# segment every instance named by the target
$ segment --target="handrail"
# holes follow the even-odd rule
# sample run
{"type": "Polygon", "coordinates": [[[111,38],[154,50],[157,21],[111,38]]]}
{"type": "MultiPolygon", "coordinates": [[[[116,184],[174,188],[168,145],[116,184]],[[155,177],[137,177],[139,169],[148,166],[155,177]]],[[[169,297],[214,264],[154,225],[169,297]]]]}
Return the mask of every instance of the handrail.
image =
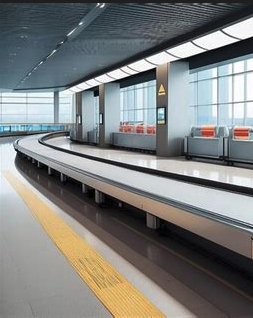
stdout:
{"type": "Polygon", "coordinates": [[[8,124],[4,123],[6,124],[0,124],[0,136],[11,136],[19,134],[31,134],[41,132],[46,132],[64,130],[69,130],[71,129],[73,124],[61,123],[42,123],[44,124],[36,123],[29,124],[27,123],[20,124],[16,123],[8,124]]]}

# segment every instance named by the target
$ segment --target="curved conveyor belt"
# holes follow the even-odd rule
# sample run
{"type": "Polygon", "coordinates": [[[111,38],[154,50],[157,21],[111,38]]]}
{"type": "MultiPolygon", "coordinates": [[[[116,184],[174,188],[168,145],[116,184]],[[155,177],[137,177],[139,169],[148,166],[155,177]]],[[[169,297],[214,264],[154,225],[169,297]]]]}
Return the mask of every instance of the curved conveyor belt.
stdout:
{"type": "Polygon", "coordinates": [[[250,206],[253,206],[253,197],[236,193],[223,191],[186,183],[181,180],[171,180],[170,174],[162,175],[151,169],[142,167],[138,170],[134,166],[92,156],[81,154],[45,143],[48,139],[61,136],[67,136],[66,132],[47,134],[38,140],[34,137],[17,140],[14,145],[15,150],[24,154],[48,166],[81,182],[123,201],[133,205],[161,218],[177,225],[249,258],[252,258],[253,247],[252,243],[253,227],[253,216],[251,217],[250,206]],[[107,164],[119,166],[114,168],[115,175],[111,177],[108,170],[112,168],[107,164]],[[77,161],[74,156],[82,157],[86,159],[77,161]],[[128,182],[130,178],[135,178],[135,183],[128,182]],[[240,217],[240,209],[244,213],[244,217],[240,217]],[[101,162],[94,166],[93,160],[101,162]],[[120,181],[118,175],[124,176],[120,181]],[[49,151],[48,147],[55,149],[49,151]],[[127,174],[125,169],[130,169],[127,174]],[[61,157],[59,151],[63,152],[61,157]]]}
{"type": "Polygon", "coordinates": [[[50,133],[38,139],[39,143],[47,147],[73,155],[91,160],[109,164],[128,169],[153,175],[159,176],[190,183],[224,190],[242,194],[253,195],[253,188],[229,183],[197,177],[164,171],[127,163],[99,157],[81,153],[72,150],[66,149],[49,144],[46,141],[53,138],[63,136],[68,136],[70,132],[58,132],[54,133],[50,133]]]}

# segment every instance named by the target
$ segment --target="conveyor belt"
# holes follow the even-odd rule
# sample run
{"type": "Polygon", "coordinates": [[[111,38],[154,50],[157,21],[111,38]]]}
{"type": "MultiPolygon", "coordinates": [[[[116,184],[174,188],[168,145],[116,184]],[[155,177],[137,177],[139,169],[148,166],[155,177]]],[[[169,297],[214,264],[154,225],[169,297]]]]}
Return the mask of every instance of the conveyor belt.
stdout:
{"type": "Polygon", "coordinates": [[[230,192],[209,188],[144,173],[100,162],[95,165],[93,160],[84,158],[77,160],[77,156],[49,148],[39,144],[35,137],[22,140],[14,145],[16,150],[80,182],[88,185],[104,193],[112,196],[122,201],[133,205],[160,218],[175,224],[190,231],[236,252],[252,259],[253,213],[252,215],[253,197],[242,195],[230,192]]]}
{"type": "Polygon", "coordinates": [[[246,186],[241,186],[236,184],[223,182],[204,178],[198,177],[177,173],[170,172],[151,168],[138,165],[129,164],[125,162],[120,162],[115,160],[103,158],[96,156],[85,154],[53,145],[46,142],[48,140],[55,137],[63,136],[67,136],[68,133],[64,132],[59,132],[55,133],[51,133],[39,138],[39,143],[50,148],[67,153],[80,157],[113,165],[125,168],[136,171],[147,173],[151,175],[154,175],[182,181],[203,186],[206,186],[242,194],[253,195],[253,188],[246,186]]]}

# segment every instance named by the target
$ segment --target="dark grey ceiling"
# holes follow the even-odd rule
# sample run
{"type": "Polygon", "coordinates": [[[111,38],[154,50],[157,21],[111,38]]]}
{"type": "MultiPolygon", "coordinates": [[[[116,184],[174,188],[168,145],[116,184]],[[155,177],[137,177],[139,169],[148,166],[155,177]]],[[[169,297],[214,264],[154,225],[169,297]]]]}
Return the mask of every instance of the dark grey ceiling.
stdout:
{"type": "Polygon", "coordinates": [[[124,3],[106,4],[99,15],[77,36],[63,44],[56,53],[52,56],[42,65],[21,85],[21,81],[30,71],[34,67],[50,53],[60,41],[66,38],[67,33],[77,26],[81,19],[96,10],[95,3],[0,3],[0,89],[27,89],[59,87],[64,87],[95,74],[103,73],[105,70],[124,65],[126,61],[145,55],[174,41],[178,42],[185,37],[204,32],[207,28],[212,29],[225,23],[253,13],[253,4],[239,3],[194,3],[190,4],[184,3],[124,3]]]}

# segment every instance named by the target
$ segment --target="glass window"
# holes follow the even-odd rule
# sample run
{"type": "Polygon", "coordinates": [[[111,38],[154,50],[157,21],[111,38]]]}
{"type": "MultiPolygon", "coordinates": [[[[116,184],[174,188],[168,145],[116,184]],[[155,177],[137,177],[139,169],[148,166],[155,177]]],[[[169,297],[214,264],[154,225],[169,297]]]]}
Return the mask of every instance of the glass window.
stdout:
{"type": "Polygon", "coordinates": [[[248,125],[253,126],[253,102],[250,102],[246,104],[246,125],[248,125]]]}
{"type": "Polygon", "coordinates": [[[233,90],[234,96],[234,102],[237,102],[244,101],[244,74],[239,74],[241,75],[235,75],[234,78],[234,86],[233,90]]]}
{"type": "Polygon", "coordinates": [[[219,107],[219,125],[223,125],[232,126],[233,122],[232,123],[233,118],[232,113],[232,104],[220,104],[219,107]]]}
{"type": "Polygon", "coordinates": [[[17,117],[19,115],[26,115],[26,104],[2,104],[2,114],[4,115],[6,114],[15,115],[16,113],[17,117]]]}
{"type": "Polygon", "coordinates": [[[204,106],[198,107],[197,115],[197,119],[198,125],[208,124],[212,124],[216,125],[217,123],[217,105],[207,105],[209,106],[204,106]]]}
{"type": "Polygon", "coordinates": [[[215,77],[216,72],[216,68],[213,68],[199,72],[195,72],[195,77],[193,76],[194,72],[191,75],[191,81],[194,77],[196,82],[190,82],[190,97],[189,104],[191,112],[191,120],[195,125],[214,124],[217,118],[218,125],[226,125],[230,126],[235,125],[253,125],[253,105],[253,58],[247,59],[222,65],[218,67],[218,74],[217,81],[215,77]],[[194,111],[192,106],[196,106],[195,111],[194,111]],[[218,88],[216,88],[216,83],[218,83],[218,88]],[[218,110],[218,115],[216,111],[216,106],[218,110]]]}
{"type": "Polygon", "coordinates": [[[156,124],[156,80],[147,82],[131,86],[121,89],[120,104],[120,108],[121,112],[120,119],[121,122],[128,122],[133,124],[138,123],[143,123],[144,125],[148,124],[152,125],[156,124]]]}
{"type": "Polygon", "coordinates": [[[247,93],[246,100],[249,101],[253,101],[253,72],[249,72],[251,73],[247,73],[246,77],[247,87],[246,85],[247,89],[247,93]]]}
{"type": "Polygon", "coordinates": [[[199,73],[195,72],[197,73],[191,73],[190,76],[190,82],[198,81],[197,80],[197,74],[199,73]]]}
{"type": "Polygon", "coordinates": [[[144,105],[143,93],[143,89],[139,89],[137,90],[136,91],[136,109],[142,109],[144,105]]]}
{"type": "Polygon", "coordinates": [[[226,64],[228,65],[223,65],[218,67],[218,75],[220,76],[224,76],[232,74],[232,64],[226,64]]]}
{"type": "Polygon", "coordinates": [[[74,110],[73,95],[67,95],[63,93],[60,92],[59,95],[59,123],[73,123],[74,121],[74,117],[73,112],[74,110]]]}
{"type": "Polygon", "coordinates": [[[240,62],[235,62],[233,65],[233,69],[234,73],[239,73],[244,72],[244,61],[238,61],[240,62]]]}
{"type": "Polygon", "coordinates": [[[198,82],[198,105],[205,105],[217,103],[217,79],[210,79],[212,80],[207,80],[198,82]]]}
{"type": "Polygon", "coordinates": [[[247,71],[249,71],[253,70],[253,57],[252,59],[248,59],[246,63],[247,66],[246,67],[247,71]]]}
{"type": "Polygon", "coordinates": [[[25,115],[19,114],[11,115],[7,114],[3,114],[2,117],[2,122],[5,123],[26,123],[27,121],[27,116],[25,115]]]}
{"type": "Polygon", "coordinates": [[[197,84],[195,83],[190,83],[190,106],[198,105],[197,104],[197,84]]]}
{"type": "Polygon", "coordinates": [[[54,108],[52,104],[28,104],[27,107],[27,111],[28,115],[41,115],[48,114],[53,115],[54,111],[54,108]]]}
{"type": "Polygon", "coordinates": [[[237,103],[235,104],[234,105],[234,125],[244,125],[244,103],[237,103]]]}
{"type": "Polygon", "coordinates": [[[27,122],[30,123],[53,123],[54,121],[54,116],[53,114],[49,115],[51,114],[43,114],[38,116],[36,113],[36,115],[30,114],[28,114],[27,118],[27,122]]]}
{"type": "Polygon", "coordinates": [[[213,69],[209,69],[202,71],[198,72],[198,81],[206,79],[211,79],[209,78],[217,77],[217,68],[211,68],[213,69]]]}
{"type": "Polygon", "coordinates": [[[190,109],[190,124],[191,126],[195,125],[196,122],[197,124],[197,106],[191,106],[190,109]]]}
{"type": "Polygon", "coordinates": [[[228,76],[226,77],[222,77],[218,79],[219,87],[218,91],[219,93],[219,103],[227,103],[232,102],[233,89],[232,88],[232,76],[228,76]]]}

